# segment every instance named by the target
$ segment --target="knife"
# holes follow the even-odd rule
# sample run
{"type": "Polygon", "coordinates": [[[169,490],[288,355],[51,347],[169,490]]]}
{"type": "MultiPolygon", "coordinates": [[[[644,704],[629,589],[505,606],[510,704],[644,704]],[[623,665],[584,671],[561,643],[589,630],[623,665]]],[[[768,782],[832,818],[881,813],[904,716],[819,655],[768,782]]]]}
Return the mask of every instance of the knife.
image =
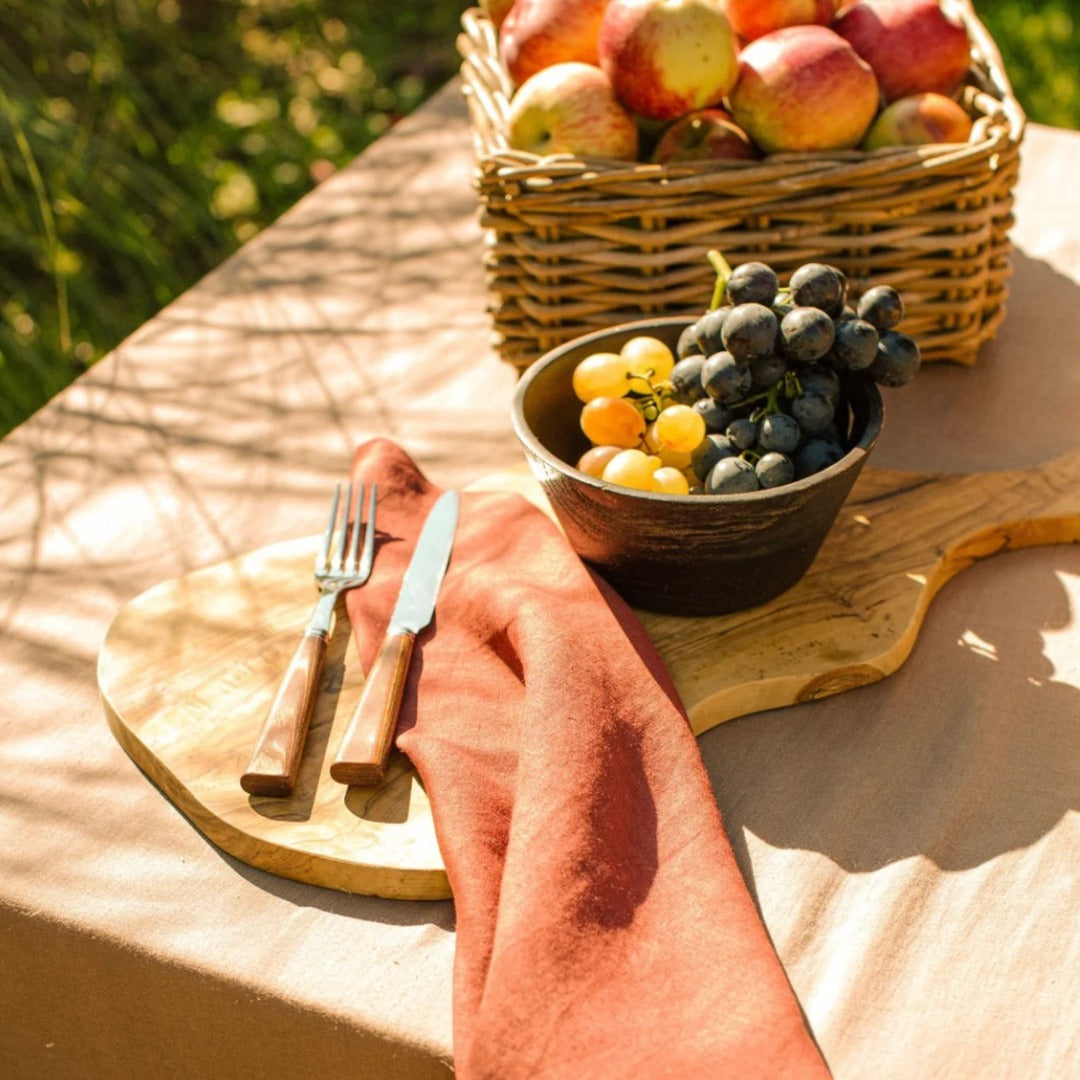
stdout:
{"type": "Polygon", "coordinates": [[[456,491],[447,491],[438,498],[426,518],[401,585],[396,605],[378,653],[365,682],[356,710],[345,732],[330,771],[331,778],[344,784],[370,786],[383,782],[416,635],[430,623],[439,589],[449,560],[458,518],[459,498],[456,491]]]}

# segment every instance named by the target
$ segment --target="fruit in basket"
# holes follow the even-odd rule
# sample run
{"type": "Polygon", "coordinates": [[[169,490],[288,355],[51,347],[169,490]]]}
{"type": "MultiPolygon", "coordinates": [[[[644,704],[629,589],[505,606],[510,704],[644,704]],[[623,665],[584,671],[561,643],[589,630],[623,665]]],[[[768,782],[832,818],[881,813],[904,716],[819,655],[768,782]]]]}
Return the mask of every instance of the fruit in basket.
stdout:
{"type": "Polygon", "coordinates": [[[881,97],[873,70],[844,39],[827,27],[804,25],[774,31],[746,45],[739,55],[738,78],[728,99],[733,118],[762,150],[769,152],[846,149],[857,147],[876,116],[881,97]]]}
{"type": "Polygon", "coordinates": [[[965,26],[960,18],[945,11],[938,0],[860,0],[842,13],[832,26],[874,70],[886,103],[918,93],[933,91],[947,96],[953,94],[964,80],[970,66],[970,44],[965,26]]]}
{"type": "Polygon", "coordinates": [[[692,111],[676,120],[664,130],[655,147],[651,160],[658,164],[705,160],[753,160],[760,156],[745,132],[737,126],[729,113],[721,108],[715,107],[692,111]]]}
{"type": "Polygon", "coordinates": [[[840,5],[840,0],[725,0],[724,5],[728,18],[739,37],[748,42],[775,30],[790,26],[808,24],[829,25],[835,16],[840,5]]]}
{"type": "Polygon", "coordinates": [[[689,112],[718,104],[733,87],[737,72],[737,40],[723,9],[715,0],[609,0],[601,22],[597,44],[600,65],[609,77],[619,99],[631,112],[652,120],[673,120],[689,112]]]}
{"type": "Polygon", "coordinates": [[[479,6],[483,12],[487,15],[495,29],[499,30],[514,4],[514,0],[478,0],[479,6]]]}
{"type": "Polygon", "coordinates": [[[717,276],[712,305],[680,339],[676,364],[670,347],[647,334],[630,337],[617,353],[599,351],[579,359],[572,373],[573,392],[583,402],[579,425],[593,445],[577,460],[580,471],[613,484],[656,493],[726,495],[779,487],[827,468],[844,457],[848,409],[841,374],[865,372],[879,385],[899,388],[916,376],[922,360],[917,342],[894,328],[904,315],[900,293],[885,284],[866,291],[855,310],[847,304],[847,279],[839,269],[819,262],[798,266],[784,287],[768,264],[750,261],[733,272],[719,251],[708,254],[717,276]]]}
{"type": "Polygon", "coordinates": [[[638,128],[631,116],[615,97],[610,81],[598,67],[578,62],[565,62],[548,67],[527,79],[514,93],[509,106],[507,141],[511,148],[532,152],[541,156],[558,153],[635,161],[638,153],[638,128]]]}
{"type": "Polygon", "coordinates": [[[973,127],[971,118],[961,105],[952,99],[936,92],[927,92],[901,98],[887,105],[878,115],[864,139],[862,148],[869,151],[886,147],[920,145],[934,143],[966,143],[973,127]]]}
{"type": "Polygon", "coordinates": [[[555,64],[572,61],[597,65],[597,37],[607,0],[515,0],[499,31],[499,48],[500,56],[512,80],[519,85],[536,73],[555,64]]]}

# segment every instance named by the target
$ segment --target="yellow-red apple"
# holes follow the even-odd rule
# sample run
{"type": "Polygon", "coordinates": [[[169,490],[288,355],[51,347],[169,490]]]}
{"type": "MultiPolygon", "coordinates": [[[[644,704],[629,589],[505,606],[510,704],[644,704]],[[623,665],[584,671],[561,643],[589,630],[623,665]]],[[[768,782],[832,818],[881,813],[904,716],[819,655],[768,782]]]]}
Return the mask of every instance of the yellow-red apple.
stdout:
{"type": "Polygon", "coordinates": [[[965,26],[959,17],[946,11],[938,0],[860,0],[842,12],[832,26],[874,70],[886,102],[923,92],[936,92],[947,96],[953,94],[967,74],[970,63],[970,44],[965,26]]]}
{"type": "Polygon", "coordinates": [[[513,5],[515,0],[478,0],[480,8],[488,17],[496,30],[500,28],[513,5]]]}
{"type": "Polygon", "coordinates": [[[934,143],[963,143],[967,141],[973,126],[971,117],[955,100],[936,93],[928,92],[898,99],[885,107],[874,121],[863,142],[863,149],[870,150],[894,146],[910,146],[934,143]]]}
{"type": "Polygon", "coordinates": [[[859,145],[877,112],[881,100],[874,73],[849,44],[827,27],[806,24],[773,31],[746,45],[740,53],[738,80],[727,101],[735,121],[759,147],[767,152],[845,149],[859,145]]]}
{"type": "Polygon", "coordinates": [[[748,42],[775,30],[789,26],[810,24],[829,25],[836,15],[840,4],[840,0],[724,0],[724,8],[731,25],[739,37],[748,42]]]}
{"type": "Polygon", "coordinates": [[[509,109],[507,139],[510,147],[542,155],[568,153],[576,156],[636,160],[638,152],[638,128],[632,116],[618,101],[608,78],[598,67],[572,61],[551,65],[530,77],[514,92],[509,109]]]}
{"type": "Polygon", "coordinates": [[[676,120],[663,132],[652,154],[652,162],[659,163],[706,160],[753,160],[760,156],[744,131],[736,125],[730,114],[722,108],[709,108],[691,112],[676,120]]]}
{"type": "Polygon", "coordinates": [[[719,103],[733,86],[737,71],[737,42],[730,24],[717,0],[609,0],[600,28],[598,47],[600,65],[609,77],[618,97],[632,113],[652,119],[672,120],[691,111],[719,103]]]}
{"type": "Polygon", "coordinates": [[[600,25],[606,6],[606,0],[516,0],[500,27],[499,38],[500,57],[514,83],[519,85],[532,75],[553,64],[573,61],[598,65],[597,40],[600,25]]]}

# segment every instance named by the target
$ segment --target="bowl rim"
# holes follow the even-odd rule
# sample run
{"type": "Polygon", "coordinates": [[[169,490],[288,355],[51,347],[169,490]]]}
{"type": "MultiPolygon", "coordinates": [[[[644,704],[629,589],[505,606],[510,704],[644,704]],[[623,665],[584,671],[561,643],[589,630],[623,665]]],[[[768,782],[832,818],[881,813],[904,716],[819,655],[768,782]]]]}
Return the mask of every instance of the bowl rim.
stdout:
{"type": "Polygon", "coordinates": [[[511,420],[516,435],[527,451],[557,471],[570,474],[572,478],[588,486],[617,496],[691,505],[720,502],[733,504],[763,501],[782,495],[791,496],[817,486],[852,467],[860,459],[866,458],[880,434],[884,419],[884,404],[879,388],[868,375],[864,378],[869,400],[869,411],[862,437],[837,462],[811,475],[774,488],[738,493],[719,493],[679,494],[643,491],[615,484],[589,475],[552,454],[540,441],[525,420],[524,401],[530,387],[542,371],[561,359],[569,352],[601,342],[617,333],[645,333],[649,328],[687,326],[697,321],[692,316],[663,316],[620,323],[573,338],[550,349],[530,364],[521,375],[516,385],[511,406],[511,420]]]}

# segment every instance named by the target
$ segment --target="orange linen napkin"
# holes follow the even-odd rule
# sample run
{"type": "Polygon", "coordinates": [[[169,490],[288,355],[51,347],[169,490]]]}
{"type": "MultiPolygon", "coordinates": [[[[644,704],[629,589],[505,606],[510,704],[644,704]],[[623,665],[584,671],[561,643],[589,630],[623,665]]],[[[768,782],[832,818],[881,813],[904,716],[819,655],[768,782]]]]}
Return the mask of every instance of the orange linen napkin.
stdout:
{"type": "MultiPolygon", "coordinates": [[[[454,1056],[456,1073],[462,1080],[676,1078],[825,1077],[829,1076],[734,860],[692,732],[663,664],[629,607],[578,559],[551,520],[518,495],[464,494],[456,540],[432,625],[419,637],[399,722],[397,745],[412,760],[427,790],[455,903],[454,1056]]],[[[365,667],[373,660],[425,514],[439,493],[399,447],[380,439],[358,448],[352,479],[379,485],[378,523],[383,539],[369,584],[347,596],[347,609],[365,667]]]]}

